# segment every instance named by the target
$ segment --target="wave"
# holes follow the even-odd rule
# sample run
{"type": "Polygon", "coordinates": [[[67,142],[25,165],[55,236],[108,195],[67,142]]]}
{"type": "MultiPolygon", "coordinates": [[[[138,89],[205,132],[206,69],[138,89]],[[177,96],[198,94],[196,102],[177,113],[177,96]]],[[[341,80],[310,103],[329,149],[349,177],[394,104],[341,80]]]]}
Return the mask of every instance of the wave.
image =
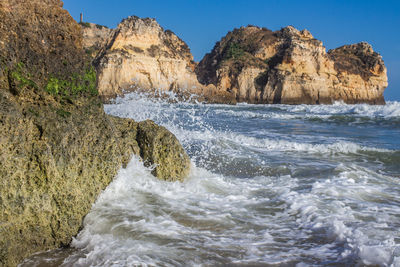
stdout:
{"type": "Polygon", "coordinates": [[[176,98],[173,94],[169,100],[162,98],[153,98],[147,94],[139,93],[130,93],[123,97],[117,98],[112,105],[105,105],[105,111],[124,117],[132,117],[138,120],[143,120],[148,118],[152,118],[162,124],[166,123],[166,116],[174,115],[174,118],[170,117],[167,120],[176,120],[169,125],[177,124],[176,116],[184,115],[186,120],[201,121],[208,117],[219,117],[229,119],[236,118],[239,120],[245,120],[273,121],[277,122],[282,121],[305,121],[314,122],[317,124],[322,124],[330,123],[342,125],[379,125],[392,128],[400,128],[400,102],[392,101],[388,101],[386,105],[381,106],[364,104],[350,105],[339,103],[331,105],[268,105],[240,104],[236,105],[204,104],[184,101],[176,102],[176,98]],[[130,104],[134,102],[136,106],[135,108],[130,104]],[[171,112],[173,108],[176,112],[171,112]]]}
{"type": "MultiPolygon", "coordinates": [[[[195,105],[191,103],[187,103],[171,104],[162,99],[143,98],[142,94],[132,93],[123,98],[118,98],[114,105],[106,105],[105,112],[122,117],[128,117],[139,121],[147,119],[151,119],[171,130],[183,143],[190,143],[198,141],[205,142],[222,142],[226,144],[270,151],[299,152],[309,153],[330,154],[340,153],[344,154],[364,152],[371,152],[392,153],[394,150],[371,147],[344,140],[337,141],[336,138],[322,140],[316,140],[314,136],[308,136],[303,135],[299,136],[301,142],[295,141],[291,135],[287,137],[280,135],[273,138],[269,137],[260,137],[263,135],[272,135],[267,129],[257,134],[257,137],[249,136],[248,129],[246,129],[247,134],[241,134],[228,129],[219,129],[212,125],[206,121],[207,117],[216,115],[220,117],[221,114],[228,115],[232,117],[239,117],[244,120],[253,117],[258,117],[282,119],[297,118],[298,115],[288,114],[279,114],[265,110],[259,111],[259,107],[254,105],[239,105],[245,107],[251,106],[256,111],[240,110],[230,105],[213,105],[216,107],[211,109],[206,105],[195,105]],[[288,138],[293,140],[284,140],[288,138]]],[[[297,106],[279,105],[278,109],[295,110],[300,110],[310,112],[322,112],[335,114],[345,106],[354,109],[354,106],[367,106],[365,105],[350,105],[336,104],[328,106],[317,106],[303,105],[297,106]]],[[[393,105],[400,110],[400,102],[389,102],[388,105],[393,105]]],[[[384,109],[384,106],[368,106],[377,109],[384,109]]],[[[324,114],[321,118],[331,117],[340,115],[328,115],[324,114]]]]}
{"type": "Polygon", "coordinates": [[[305,191],[303,186],[305,181],[289,176],[271,177],[261,176],[250,179],[232,179],[217,175],[201,168],[193,167],[189,179],[184,183],[172,183],[161,181],[152,176],[149,169],[144,167],[138,158],[134,157],[125,170],[121,169],[117,177],[101,195],[84,221],[84,228],[71,244],[76,250],[64,261],[63,266],[89,266],[112,265],[119,266],[142,265],[168,266],[187,265],[271,264],[282,265],[312,265],[316,263],[333,262],[343,265],[361,264],[387,266],[397,266],[400,256],[392,229],[398,229],[399,206],[389,203],[400,203],[400,198],[391,184],[397,181],[393,178],[375,173],[354,164],[350,166],[342,165],[337,167],[339,174],[326,179],[311,182],[305,191]]]}
{"type": "Polygon", "coordinates": [[[310,232],[314,235],[323,235],[336,242],[344,249],[339,252],[340,259],[353,258],[366,265],[393,266],[399,266],[400,260],[400,247],[395,240],[395,237],[389,234],[394,227],[398,227],[398,216],[400,209],[398,205],[392,205],[388,203],[400,203],[400,198],[393,191],[390,184],[397,183],[397,179],[373,173],[369,170],[356,165],[349,167],[342,165],[338,167],[340,174],[336,177],[313,183],[311,191],[304,193],[290,191],[281,197],[290,205],[290,212],[296,217],[300,227],[306,232],[310,232]],[[390,182],[388,184],[382,183],[382,179],[390,182]],[[358,210],[362,206],[362,213],[358,210]]]}
{"type": "Polygon", "coordinates": [[[396,130],[381,132],[378,122],[384,120],[391,122],[398,120],[400,107],[399,102],[390,102],[385,106],[353,105],[337,104],[326,106],[253,105],[241,104],[236,106],[184,103],[173,103],[160,99],[143,98],[138,94],[131,94],[105,107],[107,113],[137,120],[152,119],[171,130],[185,146],[194,164],[189,180],[184,183],[166,183],[156,180],[135,158],[105,192],[96,204],[85,222],[85,228],[73,243],[75,247],[90,252],[78,258],[84,264],[102,265],[106,262],[118,262],[122,265],[141,264],[174,266],[179,265],[239,265],[274,264],[307,266],[316,264],[352,266],[361,265],[400,266],[400,250],[396,234],[399,227],[400,199],[398,161],[400,154],[397,144],[396,130]],[[332,121],[350,123],[365,121],[369,126],[353,127],[313,123],[309,120],[332,121]],[[359,137],[367,130],[374,136],[359,137]],[[112,254],[102,258],[103,253],[112,254]]]}
{"type": "Polygon", "coordinates": [[[317,144],[303,143],[279,139],[261,138],[263,139],[232,133],[222,133],[218,134],[214,134],[211,136],[202,136],[204,141],[204,137],[209,138],[217,138],[223,141],[229,141],[233,142],[237,145],[240,145],[249,148],[264,149],[270,151],[315,153],[331,155],[337,153],[347,154],[351,153],[368,152],[394,153],[396,151],[392,150],[372,147],[362,146],[355,143],[344,141],[340,141],[329,144],[317,144]]]}
{"type": "Polygon", "coordinates": [[[340,103],[336,103],[332,105],[307,105],[289,106],[288,110],[295,112],[301,112],[319,114],[349,114],[358,115],[364,117],[374,117],[389,118],[400,117],[400,102],[394,101],[389,101],[384,105],[379,105],[357,104],[353,105],[340,103]]]}

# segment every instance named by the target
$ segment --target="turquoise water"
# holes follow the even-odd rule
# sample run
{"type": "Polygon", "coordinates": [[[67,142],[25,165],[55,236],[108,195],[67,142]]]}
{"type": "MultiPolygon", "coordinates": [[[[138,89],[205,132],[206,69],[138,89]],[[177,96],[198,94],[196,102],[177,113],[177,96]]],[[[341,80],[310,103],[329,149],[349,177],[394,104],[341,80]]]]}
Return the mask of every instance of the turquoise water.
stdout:
{"type": "Polygon", "coordinates": [[[189,178],[185,183],[169,183],[156,180],[137,158],[133,158],[127,168],[121,170],[115,180],[102,194],[85,220],[83,229],[73,242],[72,249],[39,254],[26,261],[25,266],[39,264],[73,266],[306,266],[400,266],[400,102],[388,102],[386,106],[353,105],[337,104],[328,106],[248,105],[211,105],[184,103],[158,99],[151,99],[139,94],[130,94],[105,107],[107,113],[140,121],[149,118],[166,127],[176,135],[190,155],[193,167],[189,178]]]}

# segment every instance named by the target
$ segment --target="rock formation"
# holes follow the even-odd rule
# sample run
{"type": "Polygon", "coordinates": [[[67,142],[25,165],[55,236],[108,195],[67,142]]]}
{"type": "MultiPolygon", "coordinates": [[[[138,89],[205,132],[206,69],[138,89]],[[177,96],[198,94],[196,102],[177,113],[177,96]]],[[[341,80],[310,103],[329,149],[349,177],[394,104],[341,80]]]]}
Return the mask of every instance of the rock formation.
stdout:
{"type": "MultiPolygon", "coordinates": [[[[242,27],[229,33],[217,43],[211,52],[196,66],[188,46],[171,31],[164,31],[154,19],[142,19],[135,17],[128,17],[113,32],[107,41],[101,41],[107,43],[99,54],[95,62],[99,75],[98,80],[99,91],[104,99],[112,98],[125,92],[139,89],[147,91],[152,90],[171,91],[181,94],[196,94],[208,102],[223,103],[247,102],[253,103],[318,104],[334,102],[384,104],[383,92],[387,85],[387,73],[381,56],[367,43],[348,45],[327,52],[321,41],[315,39],[307,30],[299,31],[290,26],[275,32],[254,26],[242,27]]],[[[92,27],[86,30],[84,26],[84,31],[90,31],[92,27]]]]}
{"type": "MultiPolygon", "coordinates": [[[[98,75],[98,87],[99,93],[103,100],[107,100],[131,91],[138,90],[156,92],[162,94],[166,92],[172,92],[183,98],[187,98],[193,94],[197,94],[197,99],[204,100],[208,102],[230,103],[235,100],[225,91],[216,91],[214,85],[207,86],[200,84],[194,71],[196,64],[188,46],[170,30],[165,30],[153,19],[148,18],[142,19],[135,16],[131,16],[120,23],[117,28],[113,30],[109,38],[105,40],[106,44],[94,60],[98,75]]],[[[83,27],[84,34],[89,40],[84,42],[88,44],[99,39],[91,37],[91,28],[83,27]]],[[[85,48],[90,49],[90,44],[85,48]]]]}
{"type": "Polygon", "coordinates": [[[106,44],[108,40],[113,32],[113,30],[101,25],[92,23],[84,22],[82,22],[78,24],[80,24],[82,28],[83,36],[83,45],[85,49],[87,54],[94,58],[97,54],[106,44]]]}
{"type": "Polygon", "coordinates": [[[143,90],[156,89],[163,91],[191,90],[201,85],[198,83],[194,70],[195,65],[188,46],[171,31],[164,31],[162,27],[153,19],[141,19],[137,17],[129,17],[121,22],[115,30],[113,36],[109,39],[105,49],[96,61],[98,73],[98,83],[99,93],[105,98],[113,97],[122,94],[125,89],[127,91],[139,88],[143,90]]]}
{"type": "Polygon", "coordinates": [[[212,51],[203,58],[196,68],[199,81],[205,85],[215,85],[217,91],[225,91],[233,98],[240,102],[259,103],[312,104],[332,103],[336,101],[343,101],[347,103],[359,103],[384,104],[383,92],[388,83],[386,69],[380,55],[374,51],[368,43],[363,43],[348,45],[326,52],[325,47],[306,30],[300,31],[290,26],[274,32],[267,29],[253,26],[247,26],[230,32],[216,44],[212,51]]]}
{"type": "Polygon", "coordinates": [[[0,191],[0,266],[15,266],[25,257],[35,252],[68,245],[72,237],[77,234],[82,224],[83,217],[87,214],[98,195],[111,181],[121,166],[127,164],[133,154],[142,155],[147,165],[157,165],[155,174],[164,179],[181,179],[187,174],[190,163],[188,157],[175,137],[164,128],[149,122],[137,123],[132,120],[112,117],[105,114],[96,89],[96,74],[87,61],[82,45],[82,29],[62,7],[61,0],[2,0],[0,4],[0,191]]]}

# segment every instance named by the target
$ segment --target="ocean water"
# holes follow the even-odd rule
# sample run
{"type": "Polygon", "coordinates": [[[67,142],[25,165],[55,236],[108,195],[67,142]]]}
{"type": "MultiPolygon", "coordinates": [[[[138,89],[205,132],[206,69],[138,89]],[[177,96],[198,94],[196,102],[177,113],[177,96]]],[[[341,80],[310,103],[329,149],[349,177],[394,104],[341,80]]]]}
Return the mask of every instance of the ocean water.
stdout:
{"type": "Polygon", "coordinates": [[[192,161],[192,168],[188,181],[171,183],[161,181],[154,177],[136,156],[125,169],[121,169],[117,177],[101,195],[85,219],[83,229],[73,241],[71,248],[40,253],[26,260],[21,266],[297,266],[400,266],[400,102],[388,102],[386,106],[352,105],[341,104],[312,106],[306,105],[210,105],[171,101],[173,96],[169,100],[149,98],[142,94],[131,93],[104,107],[108,114],[140,120],[151,119],[172,131],[184,146],[192,161]]]}

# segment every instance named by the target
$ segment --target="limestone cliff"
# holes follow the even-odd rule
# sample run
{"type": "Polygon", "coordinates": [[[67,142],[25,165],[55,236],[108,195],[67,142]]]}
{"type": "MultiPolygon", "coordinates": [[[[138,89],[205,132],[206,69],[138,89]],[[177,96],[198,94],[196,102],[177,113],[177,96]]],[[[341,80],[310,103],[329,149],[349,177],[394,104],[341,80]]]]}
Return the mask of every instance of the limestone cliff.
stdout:
{"type": "Polygon", "coordinates": [[[383,93],[388,84],[386,69],[380,55],[374,51],[370,45],[365,43],[344,46],[327,52],[321,41],[317,40],[306,30],[300,31],[290,26],[274,32],[267,29],[253,26],[247,26],[230,32],[216,44],[212,51],[203,58],[196,68],[199,81],[205,85],[215,85],[217,91],[224,91],[238,101],[253,103],[312,104],[329,103],[340,100],[349,103],[361,103],[384,104],[383,93]]]}
{"type": "Polygon", "coordinates": [[[116,118],[106,115],[96,89],[96,74],[87,61],[82,45],[82,29],[63,8],[61,0],[2,0],[0,4],[0,191],[0,266],[14,266],[25,257],[35,252],[68,245],[72,237],[77,234],[81,226],[83,217],[87,214],[98,195],[111,181],[120,167],[128,162],[132,154],[141,155],[146,164],[156,164],[154,174],[164,179],[180,179],[187,174],[190,164],[188,157],[176,138],[164,128],[149,122],[136,123],[132,120],[116,118]]]}
{"type": "Polygon", "coordinates": [[[83,45],[87,54],[92,57],[94,58],[97,54],[106,44],[108,40],[113,32],[113,30],[101,25],[92,23],[84,22],[82,22],[78,24],[80,24],[82,28],[83,36],[83,45]]]}
{"type": "Polygon", "coordinates": [[[138,88],[143,90],[156,89],[163,91],[193,90],[200,85],[197,80],[194,70],[195,65],[188,46],[171,31],[166,31],[153,19],[148,18],[142,19],[132,16],[122,21],[114,31],[104,50],[95,61],[98,72],[98,86],[100,95],[107,99],[121,94],[125,91],[134,90],[138,88]]]}

